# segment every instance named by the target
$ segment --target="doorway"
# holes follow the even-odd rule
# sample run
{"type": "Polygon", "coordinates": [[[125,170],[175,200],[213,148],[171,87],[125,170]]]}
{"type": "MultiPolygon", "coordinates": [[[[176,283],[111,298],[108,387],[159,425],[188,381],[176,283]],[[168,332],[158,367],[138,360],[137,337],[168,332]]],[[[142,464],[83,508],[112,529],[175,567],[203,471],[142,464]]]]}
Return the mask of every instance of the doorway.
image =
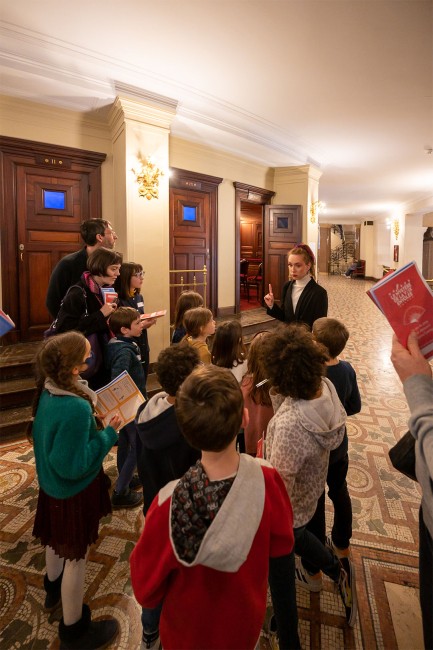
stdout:
{"type": "Polygon", "coordinates": [[[264,244],[263,240],[264,224],[264,212],[265,206],[269,205],[275,192],[240,183],[235,182],[236,220],[236,269],[235,292],[236,299],[235,314],[261,307],[263,303],[263,279],[264,275],[263,266],[264,244]]]}

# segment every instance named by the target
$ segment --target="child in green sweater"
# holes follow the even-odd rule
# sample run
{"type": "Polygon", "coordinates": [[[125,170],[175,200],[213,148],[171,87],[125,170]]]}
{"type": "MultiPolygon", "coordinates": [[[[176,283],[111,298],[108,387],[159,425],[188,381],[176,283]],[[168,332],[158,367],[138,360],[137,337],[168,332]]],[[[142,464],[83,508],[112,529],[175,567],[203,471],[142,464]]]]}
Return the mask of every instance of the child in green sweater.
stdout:
{"type": "Polygon", "coordinates": [[[43,579],[46,592],[45,609],[52,612],[61,601],[64,615],[59,624],[60,649],[88,648],[93,650],[105,646],[118,633],[118,622],[114,619],[92,622],[89,607],[83,603],[86,560],[89,546],[98,539],[99,519],[112,511],[106,477],[102,468],[103,459],[116,441],[121,419],[117,414],[112,417],[108,426],[104,429],[95,416],[96,395],[79,376],[85,370],[91,354],[90,344],[82,333],[71,331],[48,339],[42,345],[36,357],[37,392],[33,408],[34,421],[28,436],[33,440],[39,489],[38,501],[33,533],[45,547],[47,573],[43,579]]]}

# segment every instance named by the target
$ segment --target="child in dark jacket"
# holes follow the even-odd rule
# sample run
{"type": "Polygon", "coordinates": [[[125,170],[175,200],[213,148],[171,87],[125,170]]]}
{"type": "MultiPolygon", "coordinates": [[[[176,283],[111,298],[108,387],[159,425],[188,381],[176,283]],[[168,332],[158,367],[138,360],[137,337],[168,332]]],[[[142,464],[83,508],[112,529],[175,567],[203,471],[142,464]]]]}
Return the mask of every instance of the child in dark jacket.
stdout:
{"type": "MultiPolygon", "coordinates": [[[[139,312],[131,307],[119,307],[110,318],[109,325],[115,337],[111,339],[106,348],[106,362],[111,374],[112,380],[126,370],[141,392],[145,396],[145,375],[141,360],[140,348],[134,339],[140,336],[142,329],[142,323],[139,312]]],[[[136,465],[136,433],[135,424],[131,422],[123,427],[119,433],[119,437],[117,457],[117,464],[119,475],[112,497],[112,505],[114,509],[136,507],[142,502],[142,494],[130,489],[130,483],[133,477],[136,465]]]]}
{"type": "MultiPolygon", "coordinates": [[[[178,424],[174,406],[176,393],[184,380],[200,362],[198,352],[185,342],[162,350],[157,359],[156,374],[163,391],[155,395],[138,410],[136,421],[138,435],[137,444],[137,461],[138,473],[143,485],[144,506],[143,508],[145,517],[154,498],[163,487],[172,480],[180,478],[201,456],[201,452],[190,446],[182,434],[178,424]]],[[[149,648],[156,644],[159,633],[159,620],[161,608],[142,610],[143,637],[142,648],[149,648]]]]}
{"type": "MultiPolygon", "coordinates": [[[[326,537],[325,506],[325,492],[320,496],[315,514],[307,527],[312,532],[340,559],[349,557],[349,546],[352,535],[352,506],[346,480],[349,464],[347,431],[345,427],[343,440],[337,449],[331,450],[327,475],[328,494],[333,504],[334,510],[334,521],[330,537],[326,537]]],[[[339,398],[348,416],[358,413],[361,409],[361,400],[355,372],[351,364],[337,357],[343,351],[349,337],[349,333],[345,325],[336,319],[324,317],[315,321],[313,325],[313,337],[328,349],[330,358],[326,363],[326,376],[334,384],[339,398]]]]}

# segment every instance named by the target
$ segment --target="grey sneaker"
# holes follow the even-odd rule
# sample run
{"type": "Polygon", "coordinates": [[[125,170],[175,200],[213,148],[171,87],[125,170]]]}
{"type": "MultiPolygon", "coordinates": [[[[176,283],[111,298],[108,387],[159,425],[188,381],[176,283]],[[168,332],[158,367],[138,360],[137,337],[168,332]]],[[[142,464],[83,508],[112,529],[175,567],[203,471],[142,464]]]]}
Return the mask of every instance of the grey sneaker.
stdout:
{"type": "Polygon", "coordinates": [[[347,623],[352,627],[355,625],[357,614],[357,600],[355,578],[355,572],[353,564],[349,558],[342,558],[339,560],[340,564],[340,575],[337,583],[339,590],[345,609],[347,623]]]}
{"type": "Polygon", "coordinates": [[[332,540],[331,535],[327,535],[325,541],[325,545],[337,559],[349,558],[350,557],[350,553],[349,548],[347,549],[341,549],[336,546],[332,540]]]}
{"type": "Polygon", "coordinates": [[[322,580],[321,573],[319,573],[319,577],[315,577],[309,574],[302,564],[300,557],[296,556],[295,563],[295,579],[297,584],[302,586],[312,592],[320,592],[322,589],[322,580]]]}
{"type": "Polygon", "coordinates": [[[155,630],[157,631],[151,633],[147,633],[143,631],[142,640],[141,647],[140,645],[140,650],[159,650],[161,646],[160,643],[159,630],[155,630]]]}

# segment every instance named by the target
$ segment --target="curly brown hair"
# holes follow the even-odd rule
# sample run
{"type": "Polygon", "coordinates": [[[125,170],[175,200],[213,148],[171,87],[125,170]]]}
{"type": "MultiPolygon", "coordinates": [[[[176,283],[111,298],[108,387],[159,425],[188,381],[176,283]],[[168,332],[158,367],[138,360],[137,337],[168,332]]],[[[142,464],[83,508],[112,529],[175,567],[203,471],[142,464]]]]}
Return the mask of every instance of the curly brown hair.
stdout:
{"type": "Polygon", "coordinates": [[[295,399],[303,399],[307,400],[314,399],[320,390],[322,378],[326,372],[325,362],[330,358],[327,350],[323,345],[315,341],[312,334],[301,324],[280,325],[270,336],[263,340],[261,351],[263,363],[269,379],[277,392],[284,396],[289,396],[295,399]]]}
{"type": "Polygon", "coordinates": [[[200,363],[200,358],[196,349],[192,347],[187,343],[182,343],[163,349],[158,355],[155,371],[159,382],[162,388],[169,396],[174,397],[183,382],[200,363]]]}
{"type": "MultiPolygon", "coordinates": [[[[36,384],[36,392],[32,406],[32,416],[35,417],[39,403],[40,397],[44,389],[45,380],[49,378],[60,388],[81,397],[90,403],[94,415],[94,406],[89,395],[81,389],[71,371],[76,367],[83,366],[83,359],[86,349],[86,338],[82,333],[75,331],[70,331],[46,339],[39,348],[34,361],[36,384]]],[[[32,442],[32,422],[27,428],[27,438],[32,442]]],[[[101,427],[101,424],[97,418],[97,426],[101,427]]]]}

